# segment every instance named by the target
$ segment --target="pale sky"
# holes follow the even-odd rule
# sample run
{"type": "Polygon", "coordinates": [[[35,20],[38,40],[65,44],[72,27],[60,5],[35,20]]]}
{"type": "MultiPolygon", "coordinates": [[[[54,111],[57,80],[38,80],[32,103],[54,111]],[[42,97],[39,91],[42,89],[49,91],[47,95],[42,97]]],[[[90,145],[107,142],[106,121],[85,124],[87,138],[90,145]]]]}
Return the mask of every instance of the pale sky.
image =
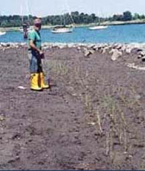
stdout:
{"type": "Polygon", "coordinates": [[[42,17],[43,16],[58,14],[61,14],[66,12],[75,11],[84,12],[89,14],[91,13],[95,13],[96,15],[103,16],[110,16],[114,14],[119,14],[129,9],[132,13],[136,13],[145,14],[145,0],[0,0],[0,14],[3,15],[9,15],[18,14],[20,15],[24,14],[26,15],[30,14],[42,17]]]}

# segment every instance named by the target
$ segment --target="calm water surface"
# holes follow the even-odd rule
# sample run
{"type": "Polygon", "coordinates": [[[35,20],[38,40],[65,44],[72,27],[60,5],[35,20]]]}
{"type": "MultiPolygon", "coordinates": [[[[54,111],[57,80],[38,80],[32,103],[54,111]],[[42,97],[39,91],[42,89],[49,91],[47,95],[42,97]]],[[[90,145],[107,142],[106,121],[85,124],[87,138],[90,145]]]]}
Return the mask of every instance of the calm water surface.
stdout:
{"type": "MultiPolygon", "coordinates": [[[[73,33],[57,34],[53,34],[50,29],[46,29],[41,31],[42,38],[43,42],[55,42],[70,43],[74,42],[79,43],[115,43],[113,42],[120,43],[125,43],[136,42],[140,43],[145,42],[145,24],[141,24],[137,25],[131,25],[113,26],[109,26],[107,29],[103,30],[90,30],[86,27],[82,28],[75,28],[73,33]]],[[[0,42],[25,42],[25,40],[23,38],[23,34],[20,32],[7,32],[7,34],[2,36],[0,36],[0,42]]]]}

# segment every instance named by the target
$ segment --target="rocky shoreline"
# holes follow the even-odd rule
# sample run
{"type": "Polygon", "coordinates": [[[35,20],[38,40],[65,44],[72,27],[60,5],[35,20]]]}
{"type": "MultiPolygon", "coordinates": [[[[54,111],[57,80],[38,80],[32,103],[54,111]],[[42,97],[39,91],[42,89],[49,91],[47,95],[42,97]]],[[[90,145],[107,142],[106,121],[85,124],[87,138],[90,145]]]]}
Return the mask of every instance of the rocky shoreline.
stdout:
{"type": "MultiPolygon", "coordinates": [[[[44,50],[50,49],[53,48],[63,49],[66,48],[76,48],[81,51],[83,51],[85,57],[89,57],[90,55],[95,53],[97,51],[102,53],[103,54],[107,53],[111,55],[112,62],[113,61],[115,61],[124,54],[135,54],[140,59],[145,60],[145,43],[131,43],[127,44],[117,43],[100,43],[94,44],[90,43],[84,44],[86,43],[43,43],[42,46],[44,50]]],[[[0,49],[5,50],[11,48],[18,48],[22,47],[27,48],[27,44],[25,43],[0,43],[0,49]]]]}

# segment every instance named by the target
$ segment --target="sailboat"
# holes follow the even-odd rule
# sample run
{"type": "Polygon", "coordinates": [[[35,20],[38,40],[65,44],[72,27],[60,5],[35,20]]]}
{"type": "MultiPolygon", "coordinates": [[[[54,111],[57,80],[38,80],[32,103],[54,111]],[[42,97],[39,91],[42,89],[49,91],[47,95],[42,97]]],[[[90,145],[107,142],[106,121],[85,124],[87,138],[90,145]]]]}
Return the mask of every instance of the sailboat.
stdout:
{"type": "MultiPolygon", "coordinates": [[[[74,29],[74,25],[70,26],[66,26],[65,15],[66,14],[62,15],[61,16],[61,23],[62,21],[61,25],[53,27],[51,31],[51,32],[55,34],[64,33],[72,33],[74,29]]],[[[71,17],[72,19],[72,16],[71,17]]]]}
{"type": "Polygon", "coordinates": [[[2,31],[0,31],[0,36],[2,36],[6,34],[6,32],[2,31]]]}
{"type": "Polygon", "coordinates": [[[61,26],[57,26],[55,27],[50,31],[53,33],[57,33],[55,34],[60,33],[72,33],[73,31],[73,27],[61,26]]]}
{"type": "Polygon", "coordinates": [[[97,25],[99,26],[94,26],[88,28],[91,30],[101,30],[109,28],[107,27],[109,26],[97,25]]]}
{"type": "Polygon", "coordinates": [[[65,5],[65,10],[66,8],[69,15],[70,13],[70,17],[72,21],[73,25],[71,26],[66,26],[65,15],[66,14],[61,15],[61,22],[62,22],[60,26],[56,26],[52,28],[51,32],[55,34],[64,33],[72,33],[74,30],[75,25],[74,27],[74,21],[72,16],[70,12],[69,6],[67,0],[64,1],[65,5]]]}
{"type": "MultiPolygon", "coordinates": [[[[23,6],[21,4],[21,15],[22,21],[22,25],[19,30],[21,32],[23,32],[23,38],[26,39],[28,38],[28,32],[33,28],[31,28],[29,23],[30,19],[28,14],[28,22],[24,22],[23,10],[23,6]]],[[[27,13],[29,14],[29,8],[28,1],[25,1],[27,9],[27,13]]]]}
{"type": "Polygon", "coordinates": [[[89,30],[103,30],[108,28],[109,27],[105,25],[101,25],[101,21],[100,20],[101,20],[99,16],[99,19],[98,25],[89,27],[89,30]]]}
{"type": "MultiPolygon", "coordinates": [[[[2,36],[6,34],[6,32],[4,31],[0,31],[0,36],[2,36]]],[[[1,17],[1,12],[0,15],[1,17]]]]}

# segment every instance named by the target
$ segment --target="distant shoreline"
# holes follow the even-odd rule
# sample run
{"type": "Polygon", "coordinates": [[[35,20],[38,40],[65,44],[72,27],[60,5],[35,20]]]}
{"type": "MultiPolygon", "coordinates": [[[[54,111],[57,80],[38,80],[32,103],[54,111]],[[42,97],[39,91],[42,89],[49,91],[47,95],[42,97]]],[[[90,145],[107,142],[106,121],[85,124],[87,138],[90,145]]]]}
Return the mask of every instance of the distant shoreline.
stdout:
{"type": "MultiPolygon", "coordinates": [[[[111,22],[107,21],[100,24],[102,25],[111,26],[111,25],[115,26],[120,25],[125,25],[140,24],[145,24],[145,20],[133,20],[131,21],[124,21],[126,22],[122,21],[115,21],[111,22]]],[[[0,31],[19,31],[20,27],[6,27],[4,28],[0,27],[0,31]]],[[[76,28],[81,27],[88,27],[97,25],[97,23],[93,23],[89,24],[76,24],[75,26],[76,28]]],[[[42,29],[50,29],[56,26],[52,25],[44,25],[43,24],[42,29]]]]}

